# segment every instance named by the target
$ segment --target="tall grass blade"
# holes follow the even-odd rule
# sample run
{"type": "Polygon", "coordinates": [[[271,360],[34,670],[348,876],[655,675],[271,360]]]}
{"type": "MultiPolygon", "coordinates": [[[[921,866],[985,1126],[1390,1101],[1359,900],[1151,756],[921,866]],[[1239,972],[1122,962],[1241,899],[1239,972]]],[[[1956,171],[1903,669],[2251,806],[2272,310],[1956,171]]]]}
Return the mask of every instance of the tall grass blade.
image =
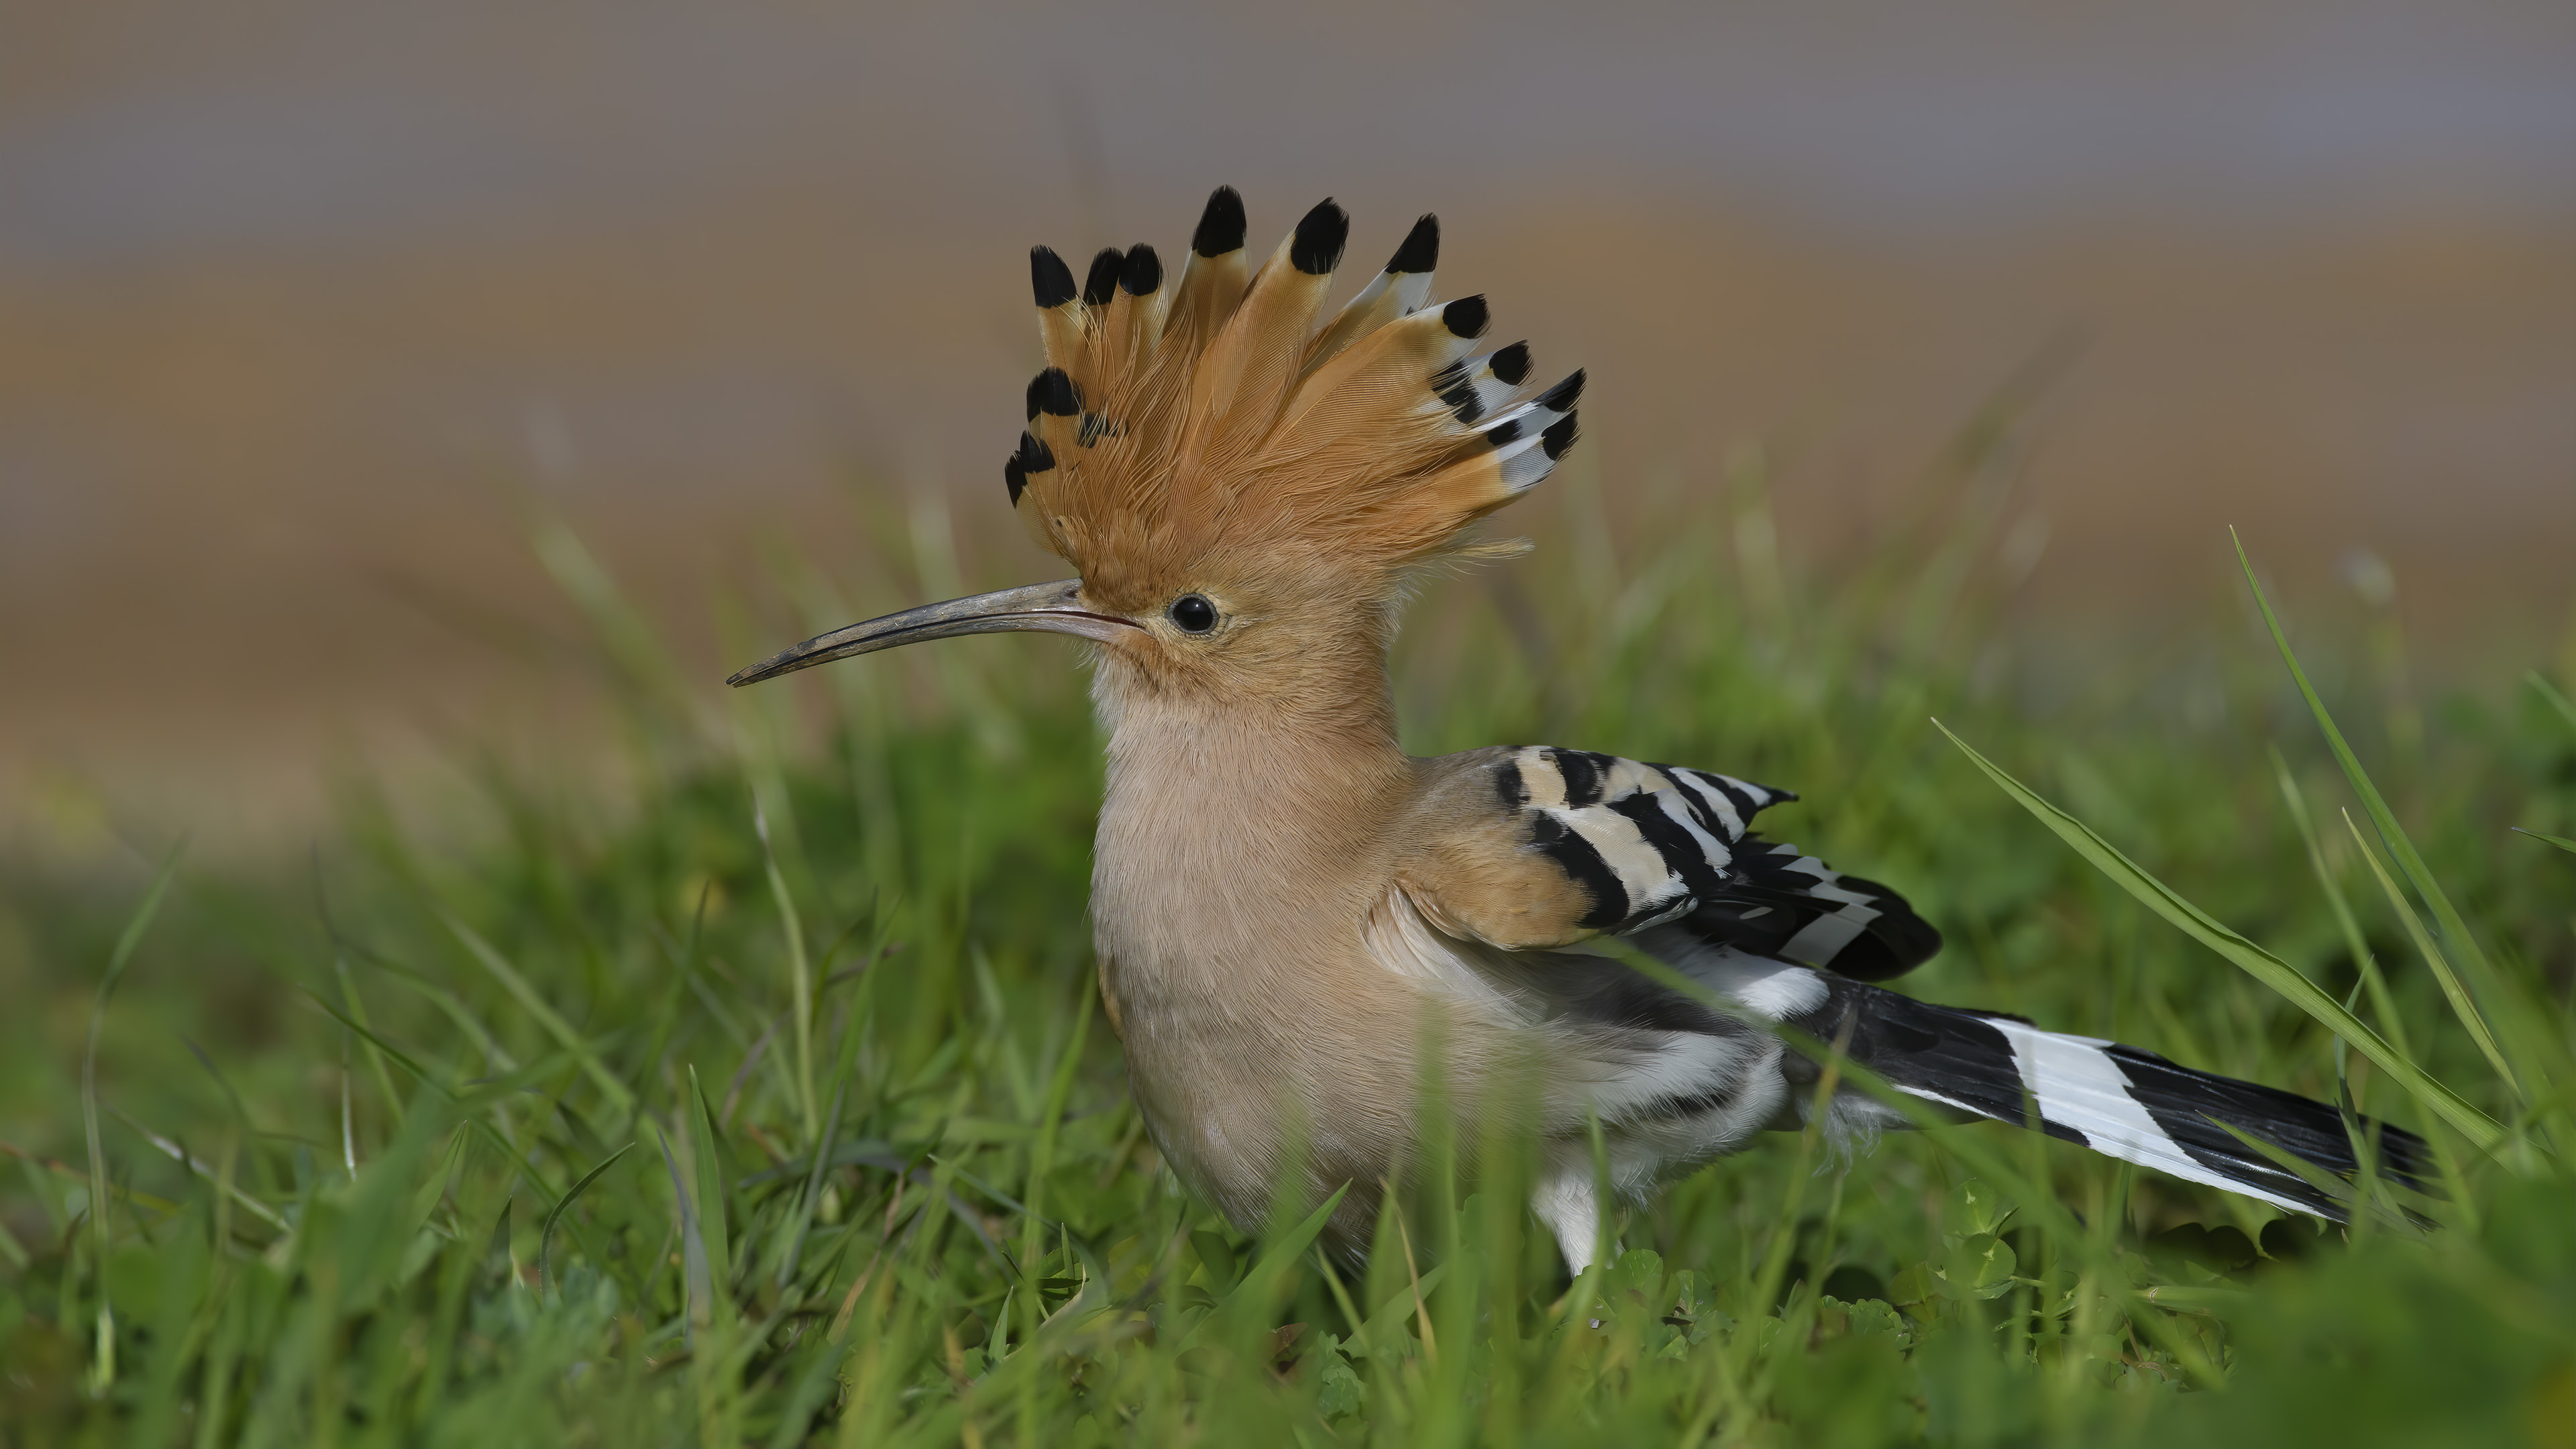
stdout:
{"type": "Polygon", "coordinates": [[[2536,670],[2526,671],[2526,681],[2568,725],[2571,730],[2576,730],[2576,701],[2572,701],[2536,670]]]}
{"type": "Polygon", "coordinates": [[[2576,853],[2576,839],[2549,834],[2518,827],[2511,827],[2514,831],[2540,840],[2567,851],[2576,853]]]}
{"type": "Polygon", "coordinates": [[[1223,1320],[1238,1333],[1258,1326],[1256,1321],[1278,1296],[1293,1266],[1316,1241],[1330,1217],[1350,1189],[1346,1182],[1308,1215],[1267,1246],[1210,1317],[1210,1321],[1223,1320]]]}
{"type": "Polygon", "coordinates": [[[768,885],[785,933],[790,967],[794,1021],[795,1083],[806,1142],[819,1138],[818,1104],[813,1065],[813,1018],[814,996],[812,974],[799,914],[772,849],[767,816],[755,800],[754,823],[768,885]]]}
{"type": "Polygon", "coordinates": [[[2357,847],[2420,956],[2431,969],[2447,1000],[2483,1055],[2518,1096],[2524,1093],[2487,1023],[2456,971],[2347,811],[2342,817],[2357,847]]]}
{"type": "Polygon", "coordinates": [[[146,894],[123,928],[99,985],[90,1016],[82,1070],[81,1097],[88,1162],[90,1235],[98,1290],[94,1355],[88,1386],[93,1397],[106,1395],[116,1381],[115,1328],[109,1281],[112,1206],[108,1187],[99,1118],[96,1065],[107,1007],[115,989],[161,905],[187,842],[183,836],[165,855],[146,894]]]}
{"type": "Polygon", "coordinates": [[[775,1283],[784,1292],[793,1282],[805,1241],[820,1202],[824,1175],[828,1166],[845,1099],[847,1074],[845,1069],[836,1083],[829,1111],[825,1116],[804,1190],[792,1217],[782,1228],[786,1235],[786,1246],[779,1260],[775,1283]]]}
{"type": "MultiPolygon", "coordinates": [[[[289,1222],[269,1206],[226,1180],[215,1168],[196,1158],[180,1142],[153,1131],[116,1108],[105,1109],[147,1142],[197,1176],[212,1184],[217,1184],[243,1208],[281,1232],[289,1231],[289,1222]]],[[[0,1245],[0,1253],[7,1253],[7,1245],[0,1245]]]]}
{"type": "MultiPolygon", "coordinates": [[[[2241,539],[2230,529],[2241,569],[2276,646],[2345,775],[2385,845],[2420,898],[2429,906],[2442,934],[2463,967],[2474,997],[2498,1007],[2509,1000],[2499,975],[2339,729],[2298,660],[2277,617],[2259,583],[2241,539]]],[[[2524,1093],[2524,1082],[2537,1086],[2545,1080],[2530,1054],[2518,1052],[2517,1070],[2506,1075],[2518,1097],[2524,1093]]]]}
{"type": "Polygon", "coordinates": [[[631,1120],[637,1103],[633,1093],[606,1066],[586,1038],[572,1028],[497,950],[455,915],[441,908],[437,915],[472,957],[526,1009],[532,1018],[570,1054],[615,1107],[623,1121],[631,1120]]]}
{"type": "Polygon", "coordinates": [[[1022,1195],[1029,1204],[1023,1262],[1034,1262],[1038,1249],[1038,1234],[1044,1230],[1045,1180],[1054,1167],[1058,1137],[1076,1071],[1080,1068],[1094,1009],[1095,993],[1086,987],[1079,988],[1075,1022],[1049,1085],[1022,1195]]]}
{"type": "MultiPolygon", "coordinates": [[[[389,1058],[423,1085],[463,1110],[488,1106],[520,1084],[552,1070],[549,1064],[565,1058],[553,1058],[472,1091],[462,1091],[434,1074],[404,1051],[352,1021],[327,999],[308,991],[307,998],[344,1026],[381,1048],[389,1058]]],[[[516,1163],[523,1177],[549,1202],[557,1196],[522,1149],[478,1115],[466,1118],[467,1125],[506,1157],[516,1163]]]]}
{"type": "MultiPolygon", "coordinates": [[[[2268,750],[2280,792],[2305,849],[2312,872],[2326,896],[2359,978],[2343,1004],[2349,1013],[2367,990],[2375,1013],[2394,1050],[2413,1059],[2402,1019],[2369,944],[2325,856],[2320,838],[2299,785],[2277,746],[2268,750]]],[[[2350,1085],[2350,1042],[2339,1034],[2334,1040],[2334,1064],[2338,1111],[2359,1160],[2372,1161],[2350,1085]]],[[[2457,1166],[2447,1140],[2436,1136],[2432,1147],[2446,1174],[2456,1176],[2457,1166]]]]}
{"type": "Polygon", "coordinates": [[[683,1283],[686,1306],[687,1341],[693,1348],[696,1334],[712,1325],[714,1295],[706,1245],[695,1204],[666,1138],[657,1122],[654,1129],[666,1163],[680,1223],[683,1257],[683,1283]]]}
{"type": "Polygon", "coordinates": [[[676,701],[684,696],[677,670],[652,624],[632,605],[608,571],[569,526],[552,515],[538,515],[529,524],[530,545],[545,569],[596,630],[610,659],[632,686],[657,703],[676,701]]]}
{"type": "Polygon", "coordinates": [[[2311,870],[2322,890],[2384,1032],[2396,1051],[2412,1056],[2399,1013],[2359,922],[2325,857],[2322,844],[2301,789],[2277,747],[2269,750],[2277,785],[2304,846],[2311,870]]]}
{"type": "Polygon", "coordinates": [[[2483,1151],[2494,1152],[2506,1141],[2506,1130],[2411,1061],[2294,968],[2210,916],[2142,869],[2085,825],[2024,786],[1936,720],[1932,723],[1997,785],[2093,865],[2147,907],[2288,1000],[2352,1044],[2428,1108],[2483,1151]]]}
{"type": "Polygon", "coordinates": [[[353,1186],[358,1179],[352,1079],[351,1073],[352,1035],[343,1031],[341,1070],[338,1074],[342,1161],[345,1171],[353,1186]]]}
{"type": "Polygon", "coordinates": [[[689,1125],[695,1177],[697,1223],[706,1245],[706,1255],[719,1289],[729,1288],[733,1266],[733,1235],[727,1207],[726,1180],[720,1143],[712,1112],[692,1066],[688,1072],[692,1116],[689,1125]]]}

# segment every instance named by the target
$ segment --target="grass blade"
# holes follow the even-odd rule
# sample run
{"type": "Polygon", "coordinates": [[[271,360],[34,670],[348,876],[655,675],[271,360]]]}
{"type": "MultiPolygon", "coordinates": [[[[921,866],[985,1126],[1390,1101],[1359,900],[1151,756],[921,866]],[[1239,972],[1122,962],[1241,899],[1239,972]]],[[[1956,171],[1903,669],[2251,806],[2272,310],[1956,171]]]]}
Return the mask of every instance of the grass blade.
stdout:
{"type": "Polygon", "coordinates": [[[1934,725],[1996,784],[2092,864],[2146,906],[2293,1003],[2353,1045],[2429,1109],[2483,1151],[2494,1152],[2506,1141],[2506,1130],[2411,1061],[2294,968],[2191,904],[2085,826],[1996,766],[1935,720],[1934,725]]]}
{"type": "Polygon", "coordinates": [[[727,1206],[725,1174],[720,1143],[713,1116],[693,1067],[688,1072],[693,1116],[689,1124],[694,1163],[698,1230],[704,1235],[707,1259],[720,1287],[730,1286],[733,1266],[733,1248],[727,1206]]]}
{"type": "MultiPolygon", "coordinates": [[[[521,1083],[521,1079],[541,1075],[562,1058],[552,1058],[474,1091],[463,1091],[441,1079],[398,1047],[358,1025],[325,998],[307,990],[308,999],[342,1025],[382,1049],[391,1060],[440,1097],[466,1111],[488,1106],[521,1083]]],[[[541,1196],[553,1201],[555,1194],[523,1151],[507,1137],[476,1115],[465,1118],[469,1127],[517,1165],[524,1178],[541,1196]]]]}
{"type": "Polygon", "coordinates": [[[1038,1250],[1038,1234],[1043,1230],[1045,1179],[1054,1166],[1057,1140],[1070,1091],[1086,1045],[1095,997],[1089,988],[1079,990],[1075,1024],[1060,1057],[1042,1111],[1039,1134],[1032,1152],[1023,1196],[1029,1204],[1022,1257],[1024,1262],[1035,1262],[1038,1250]]]}
{"type": "Polygon", "coordinates": [[[1278,1281],[1317,1239],[1329,1219],[1349,1190],[1346,1182],[1294,1227],[1268,1246],[1220,1306],[1220,1311],[1241,1312],[1260,1307],[1274,1292],[1278,1281]]]}
{"type": "Polygon", "coordinates": [[[2322,845],[2302,792],[2279,750],[2270,750],[2277,784],[2304,845],[2313,873],[2319,882],[2384,1031],[2395,1050],[2411,1057],[2412,1053],[2404,1032],[2403,1022],[2357,918],[2325,858],[2322,845]]]}
{"type": "Polygon", "coordinates": [[[2569,726],[2571,730],[2576,730],[2576,701],[2572,701],[2536,670],[2526,672],[2526,681],[2554,710],[2569,726]]]}
{"type": "Polygon", "coordinates": [[[696,1333],[712,1325],[713,1292],[707,1251],[696,1208],[665,1136],[657,1123],[654,1129],[665,1160],[681,1222],[680,1229],[684,1258],[684,1287],[689,1344],[694,1347],[696,1333]]]}
{"type": "MultiPolygon", "coordinates": [[[[2464,967],[2475,996],[2493,1004],[2506,1000],[2500,977],[2341,732],[2298,661],[2282,627],[2256,577],[2241,539],[2231,530],[2241,568],[2268,629],[2348,781],[2403,875],[2431,910],[2442,935],[2464,967]]],[[[2517,1096],[2524,1096],[2523,1081],[2540,1082],[2537,1063],[2526,1057],[2520,1064],[2522,1070],[2506,1074],[2517,1096]]]]}
{"type": "MultiPolygon", "coordinates": [[[[197,1159],[179,1142],[149,1129],[123,1112],[109,1107],[107,1110],[154,1147],[209,1183],[215,1183],[238,1204],[280,1232],[289,1231],[288,1221],[272,1209],[227,1180],[213,1167],[197,1159]]],[[[0,1243],[0,1253],[5,1253],[6,1245],[0,1243]]]]}
{"type": "Polygon", "coordinates": [[[2514,831],[2540,840],[2570,852],[2576,852],[2576,839],[2569,838],[2526,829],[2521,827],[2511,827],[2514,831]]]}
{"type": "Polygon", "coordinates": [[[551,1269],[548,1253],[552,1231],[565,1212],[582,1193],[638,1144],[630,1142],[605,1158],[576,1181],[546,1215],[541,1228],[539,1248],[539,1289],[556,1286],[556,1279],[551,1269]]]}
{"type": "Polygon", "coordinates": [[[824,1175],[828,1166],[846,1096],[846,1075],[837,1083],[804,1187],[793,1212],[779,1228],[784,1246],[773,1281],[782,1292],[792,1286],[807,1236],[820,1202],[824,1175]]]}
{"type": "Polygon", "coordinates": [[[2481,1012],[2451,964],[2347,811],[2343,818],[2356,845],[2417,950],[2433,972],[2446,998],[2480,1050],[2510,1087],[2520,1096],[2523,1091],[2481,1012]]]}
{"type": "Polygon", "coordinates": [[[115,988],[162,903],[186,843],[184,837],[169,849],[144,897],[123,928],[100,983],[91,1014],[83,1060],[81,1094],[89,1173],[89,1213],[99,1294],[96,1321],[96,1347],[89,1388],[93,1395],[102,1395],[114,1384],[116,1371],[113,1312],[108,1284],[111,1202],[107,1187],[96,1083],[96,1063],[107,1007],[115,988]]]}
{"type": "Polygon", "coordinates": [[[778,911],[788,947],[795,1028],[795,1075],[798,1103],[808,1143],[820,1137],[812,1053],[814,995],[811,969],[799,915],[772,849],[766,813],[754,802],[754,822],[770,891],[778,911]]]}
{"type": "MultiPolygon", "coordinates": [[[[2304,845],[2312,871],[2325,894],[2360,977],[2343,1005],[2349,1012],[2367,990],[2380,1026],[2396,1052],[2412,1060],[2413,1054],[2399,1009],[2338,880],[2326,861],[2321,841],[2298,783],[2277,747],[2269,750],[2277,784],[2304,845]]],[[[2338,1110],[2359,1160],[2372,1161],[2370,1145],[2363,1140],[2358,1105],[2350,1088],[2350,1041],[2338,1035],[2335,1042],[2334,1061],[2338,1110]]],[[[2435,1134],[2430,1146],[2445,1178],[2457,1182],[2461,1170],[2449,1138],[2435,1134]]]]}
{"type": "Polygon", "coordinates": [[[480,965],[509,991],[549,1035],[553,1036],[580,1064],[625,1119],[631,1119],[635,1108],[635,1096],[603,1063],[587,1040],[572,1028],[501,954],[455,915],[441,908],[437,915],[480,965]]]}
{"type": "Polygon", "coordinates": [[[1305,1218],[1269,1244],[1249,1270],[1181,1342],[1182,1350],[1203,1340],[1220,1325],[1228,1336],[1239,1336],[1255,1327],[1254,1319],[1276,1298],[1283,1278],[1320,1235],[1327,1221],[1350,1189],[1346,1182],[1305,1218]]]}

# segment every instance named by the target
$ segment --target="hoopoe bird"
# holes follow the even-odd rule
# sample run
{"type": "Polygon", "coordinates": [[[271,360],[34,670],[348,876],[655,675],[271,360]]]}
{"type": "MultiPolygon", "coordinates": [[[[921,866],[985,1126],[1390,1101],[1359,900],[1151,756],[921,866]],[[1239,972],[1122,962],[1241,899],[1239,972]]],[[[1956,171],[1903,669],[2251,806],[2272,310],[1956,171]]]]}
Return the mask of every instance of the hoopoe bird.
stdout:
{"type": "MultiPolygon", "coordinates": [[[[1328,199],[1254,267],[1241,198],[1226,187],[1209,199],[1177,279],[1150,245],[1100,251],[1080,285],[1058,253],[1034,247],[1031,280],[1047,366],[1026,389],[1027,430],[1003,470],[1011,505],[1033,539],[1079,576],[915,608],[817,636],[729,679],[736,686],[911,642],[998,631],[1048,631],[1089,641],[1108,758],[1091,897],[1100,991],[1152,1142],[1186,1186],[1245,1230],[1262,1222],[1283,1191],[1314,1201],[1349,1187],[1326,1232],[1346,1256],[1364,1248],[1382,1190],[1419,1159],[1428,1112],[1517,1111],[1538,1163],[1532,1205],[1577,1274],[1592,1261],[1611,1201],[1644,1204],[1661,1184],[1820,1110],[1819,1042],[1943,1116],[2015,1123],[2186,1179],[2335,1220],[2345,1210],[2324,1179],[2359,1171],[2343,1119],[2331,1106],[1998,1013],[1931,1005],[1878,985],[1933,957],[1942,937],[1893,891],[1752,832],[1754,816],[1792,793],[1712,772],[1553,747],[1496,747],[1422,760],[1400,749],[1386,661],[1407,579],[1428,563],[1520,552],[1461,534],[1542,482],[1575,441],[1582,371],[1535,390],[1526,344],[1486,348],[1486,300],[1431,301],[1439,224],[1422,216],[1382,272],[1326,318],[1350,218],[1328,199]],[[1688,993],[1625,964],[1621,950],[1641,951],[1700,989],[1688,993]],[[2289,1171],[2229,1127],[2314,1165],[2289,1171]]],[[[1826,1131],[1861,1136],[1915,1119],[1846,1084],[1821,1104],[1826,1131]]],[[[2428,1161],[2421,1139],[2389,1127],[2378,1136],[2383,1170],[2419,1182],[2428,1161]]]]}

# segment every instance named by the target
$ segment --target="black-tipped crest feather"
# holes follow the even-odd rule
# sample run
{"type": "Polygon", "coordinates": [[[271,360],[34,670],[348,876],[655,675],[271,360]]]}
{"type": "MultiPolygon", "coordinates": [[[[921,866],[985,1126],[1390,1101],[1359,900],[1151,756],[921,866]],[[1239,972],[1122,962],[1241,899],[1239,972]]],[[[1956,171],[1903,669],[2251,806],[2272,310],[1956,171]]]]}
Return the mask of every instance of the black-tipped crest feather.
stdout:
{"type": "Polygon", "coordinates": [[[1314,276],[1328,275],[1337,270],[1348,239],[1351,218],[1332,199],[1328,198],[1311,209],[1298,223],[1289,251],[1290,262],[1301,272],[1314,276]]]}
{"type": "Polygon", "coordinates": [[[1119,282],[1120,288],[1131,296],[1149,296],[1161,287],[1163,267],[1154,248],[1147,244],[1138,243],[1127,251],[1119,282]]]}
{"type": "Polygon", "coordinates": [[[1015,459],[1025,474],[1032,475],[1051,471],[1056,465],[1056,459],[1048,444],[1031,433],[1024,432],[1015,459]]]}
{"type": "Polygon", "coordinates": [[[1537,401],[1540,406],[1555,412],[1571,412],[1582,394],[1587,378],[1586,370],[1579,369],[1538,397],[1537,401]]]}
{"type": "Polygon", "coordinates": [[[1040,372],[1030,383],[1027,397],[1028,417],[1034,420],[1041,412],[1058,417],[1070,416],[1081,411],[1082,403],[1080,391],[1066,371],[1058,367],[1049,367],[1040,372]]]}
{"type": "Polygon", "coordinates": [[[1073,276],[1067,263],[1050,247],[1038,245],[1031,248],[1030,255],[1032,281],[1035,303],[1041,309],[1054,309],[1070,301],[1077,295],[1073,276]]]}
{"type": "Polygon", "coordinates": [[[1391,273],[1414,274],[1430,272],[1436,269],[1440,246],[1440,226],[1436,214],[1425,213],[1417,221],[1384,269],[1391,273]]]}
{"type": "Polygon", "coordinates": [[[1090,264],[1082,292],[1084,302],[1090,307],[1104,307],[1113,300],[1120,277],[1125,268],[1126,255],[1120,248],[1108,247],[1096,253],[1090,264]]]}
{"type": "Polygon", "coordinates": [[[1209,197],[1193,235],[1192,248],[1197,255],[1212,259],[1243,248],[1248,228],[1246,211],[1240,194],[1232,186],[1219,186],[1209,197]]]}

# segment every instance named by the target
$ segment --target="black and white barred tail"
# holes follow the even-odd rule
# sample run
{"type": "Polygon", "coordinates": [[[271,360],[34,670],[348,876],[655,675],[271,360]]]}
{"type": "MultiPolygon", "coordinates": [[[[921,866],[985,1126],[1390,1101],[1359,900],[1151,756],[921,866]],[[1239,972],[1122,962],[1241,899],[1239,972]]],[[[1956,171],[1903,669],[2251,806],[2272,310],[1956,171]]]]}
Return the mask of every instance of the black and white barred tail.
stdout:
{"type": "MultiPolygon", "coordinates": [[[[2327,1177],[2351,1181],[2361,1169],[2343,1118],[2333,1106],[2269,1087],[2188,1069],[2148,1051],[2091,1038],[2044,1031],[2011,1016],[1934,1005],[1862,983],[1826,978],[1828,1001],[1787,1023],[1827,1044],[1845,1036],[1848,1055],[1906,1094],[1981,1118],[2032,1127],[2107,1155],[2338,1223],[2350,1216],[2345,1202],[2238,1140],[2229,1127],[2299,1158],[2327,1177]]],[[[2427,1143],[2402,1129],[2361,1119],[2364,1131],[2375,1137],[2378,1172],[2401,1185],[2426,1192],[2434,1168],[2427,1143]]]]}

